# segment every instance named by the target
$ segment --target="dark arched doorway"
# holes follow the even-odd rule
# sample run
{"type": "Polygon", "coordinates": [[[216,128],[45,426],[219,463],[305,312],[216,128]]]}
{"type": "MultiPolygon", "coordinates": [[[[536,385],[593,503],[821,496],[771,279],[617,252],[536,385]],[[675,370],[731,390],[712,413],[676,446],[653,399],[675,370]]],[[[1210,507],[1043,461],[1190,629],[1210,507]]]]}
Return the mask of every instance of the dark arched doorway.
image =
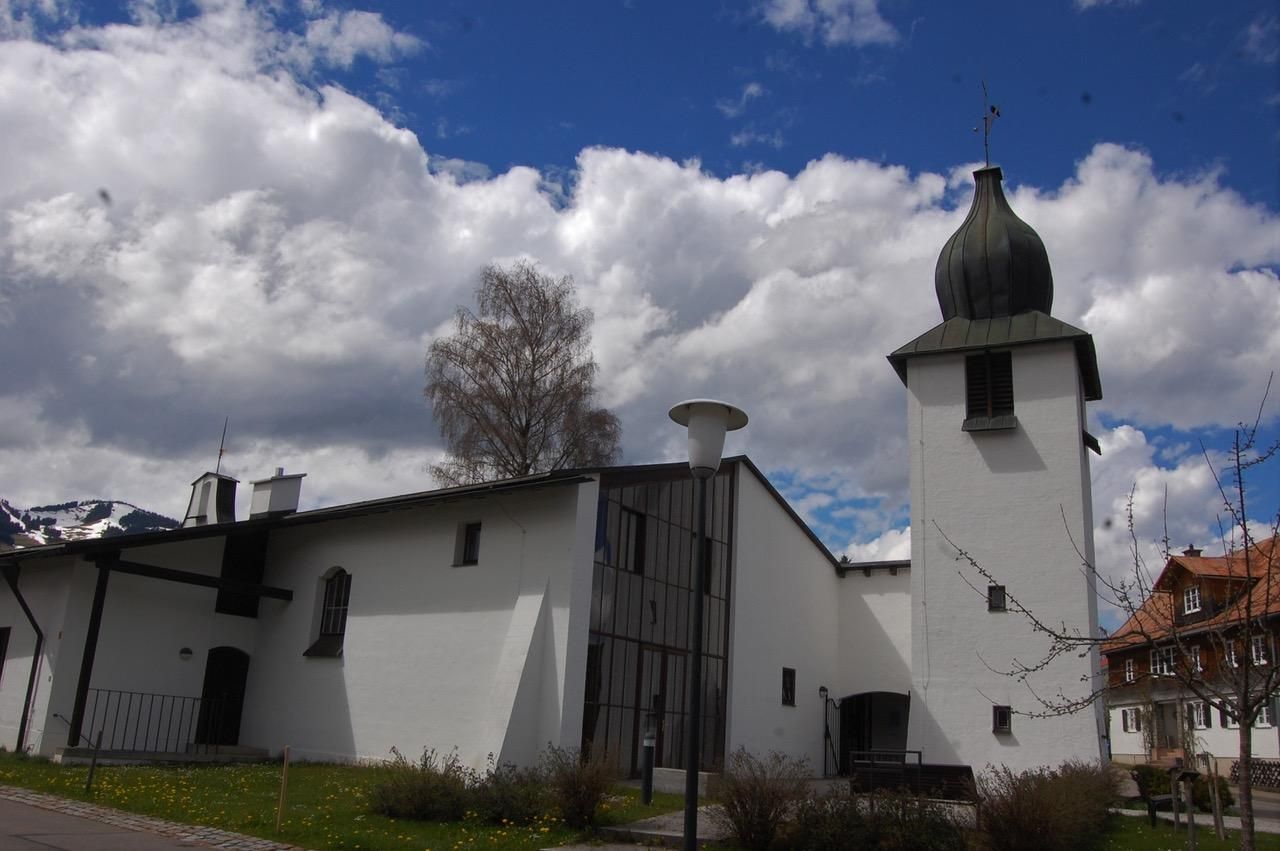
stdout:
{"type": "Polygon", "coordinates": [[[208,650],[197,731],[196,743],[202,745],[238,745],[245,688],[250,658],[248,654],[234,647],[220,646],[208,650]]]}
{"type": "Polygon", "coordinates": [[[851,754],[868,754],[872,752],[901,752],[906,751],[909,708],[909,695],[904,693],[884,692],[865,692],[844,697],[840,703],[840,769],[842,774],[848,774],[851,768],[849,761],[851,754]]]}

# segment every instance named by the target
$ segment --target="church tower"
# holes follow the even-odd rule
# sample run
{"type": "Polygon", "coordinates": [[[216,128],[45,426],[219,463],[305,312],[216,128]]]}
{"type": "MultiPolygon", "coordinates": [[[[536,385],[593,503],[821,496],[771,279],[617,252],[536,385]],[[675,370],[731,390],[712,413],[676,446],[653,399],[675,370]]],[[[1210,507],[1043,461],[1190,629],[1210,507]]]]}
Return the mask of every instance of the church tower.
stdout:
{"type": "Polygon", "coordinates": [[[971,766],[976,773],[993,763],[1017,770],[1075,759],[1100,759],[1101,705],[1049,717],[1036,695],[1051,701],[1087,695],[1098,680],[1098,653],[1063,653],[1021,681],[1003,672],[1043,663],[1051,645],[1012,604],[1016,600],[1044,622],[1096,637],[1098,628],[1095,585],[1082,560],[1093,564],[1093,528],[1088,450],[1098,451],[1097,441],[1086,432],[1085,403],[1102,397],[1092,336],[1051,316],[1053,285],[1048,255],[1037,233],[1015,215],[1001,189],[1002,170],[989,166],[975,172],[975,196],[966,220],[941,250],[934,278],[943,322],[888,356],[907,388],[911,511],[912,687],[907,748],[921,750],[924,763],[971,766]],[[957,547],[967,552],[988,576],[957,556],[957,547]]]}

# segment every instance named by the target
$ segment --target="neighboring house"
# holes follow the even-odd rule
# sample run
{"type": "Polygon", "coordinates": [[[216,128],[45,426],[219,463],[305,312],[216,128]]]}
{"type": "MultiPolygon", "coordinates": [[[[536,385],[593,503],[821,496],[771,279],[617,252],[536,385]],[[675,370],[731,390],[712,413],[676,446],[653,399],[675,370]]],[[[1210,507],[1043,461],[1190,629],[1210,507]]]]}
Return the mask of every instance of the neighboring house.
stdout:
{"type": "MultiPolygon", "coordinates": [[[[1275,684],[1277,630],[1280,626],[1280,564],[1276,557],[1280,538],[1257,542],[1248,564],[1240,551],[1209,558],[1193,547],[1170,557],[1152,587],[1151,595],[1102,648],[1108,660],[1108,704],[1111,753],[1117,761],[1135,763],[1167,760],[1192,754],[1210,754],[1219,759],[1225,772],[1239,753],[1239,720],[1220,707],[1215,708],[1189,686],[1197,681],[1218,694],[1231,695],[1246,663],[1255,690],[1275,684]]],[[[1252,756],[1280,759],[1280,730],[1274,700],[1265,703],[1253,721],[1252,756]]]]}
{"type": "MultiPolygon", "coordinates": [[[[566,471],[299,512],[300,476],[282,473],[255,483],[250,518],[233,519],[235,479],[210,473],[195,481],[183,529],[53,545],[1,554],[0,625],[9,651],[0,650],[0,744],[49,754],[104,731],[105,747],[182,753],[194,745],[242,745],[315,759],[373,759],[434,746],[479,767],[488,757],[525,764],[550,742],[603,754],[623,773],[636,773],[645,725],[656,727],[659,766],[684,768],[690,610],[695,557],[692,483],[685,463],[566,471]]],[[[1072,541],[1092,557],[1086,401],[1102,397],[1091,336],[1050,316],[1053,284],[1044,245],[1007,205],[996,167],[978,170],[973,209],[940,256],[934,281],[944,322],[888,356],[907,389],[913,560],[858,564],[836,561],[748,458],[728,458],[713,481],[709,527],[701,768],[715,771],[734,748],[783,752],[831,769],[866,770],[870,762],[918,761],[957,774],[999,763],[1017,769],[1100,756],[1101,714],[1044,717],[1028,685],[997,670],[1045,655],[1049,643],[1005,605],[1009,598],[1096,635],[1096,601],[1072,541]],[[956,561],[956,545],[971,553],[991,579],[956,561]]],[[[1097,657],[1066,655],[1041,668],[1029,682],[1043,694],[1089,689],[1098,676],[1097,657]]]]}

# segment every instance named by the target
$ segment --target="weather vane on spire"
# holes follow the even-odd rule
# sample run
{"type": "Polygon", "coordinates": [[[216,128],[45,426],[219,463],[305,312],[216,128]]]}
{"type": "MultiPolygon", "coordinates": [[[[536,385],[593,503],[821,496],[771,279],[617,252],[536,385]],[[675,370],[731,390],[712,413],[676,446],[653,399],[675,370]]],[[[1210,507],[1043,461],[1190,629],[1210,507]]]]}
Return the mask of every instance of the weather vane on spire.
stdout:
{"type": "MultiPolygon", "coordinates": [[[[989,138],[992,126],[1001,114],[998,105],[988,104],[988,94],[985,79],[982,83],[983,97],[983,109],[982,126],[985,164],[990,168],[989,143],[989,138]]],[[[976,125],[972,131],[976,133],[980,130],[976,125]]]]}
{"type": "Polygon", "coordinates": [[[224,419],[224,425],[220,442],[215,470],[215,474],[220,474],[220,467],[222,458],[225,452],[225,441],[228,423],[229,423],[229,416],[224,419]]]}

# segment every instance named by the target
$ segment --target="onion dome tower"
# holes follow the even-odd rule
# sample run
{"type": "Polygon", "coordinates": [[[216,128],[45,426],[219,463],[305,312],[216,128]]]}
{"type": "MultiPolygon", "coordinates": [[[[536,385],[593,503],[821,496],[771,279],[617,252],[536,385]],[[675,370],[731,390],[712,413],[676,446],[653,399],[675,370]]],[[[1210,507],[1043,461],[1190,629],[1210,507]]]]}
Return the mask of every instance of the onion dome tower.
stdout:
{"type": "Polygon", "coordinates": [[[933,281],[943,322],[888,355],[907,390],[911,509],[912,690],[909,698],[908,749],[921,751],[924,763],[981,768],[999,763],[1017,770],[1101,757],[1102,712],[1048,713],[1040,698],[1077,697],[1099,681],[1097,654],[1053,654],[1049,642],[1011,602],[1015,600],[1046,622],[1097,635],[1097,606],[1093,580],[1079,562],[1093,560],[1092,511],[1088,449],[1098,450],[1098,442],[1085,431],[1085,403],[1102,395],[1091,335],[1051,316],[1054,288],[1048,253],[1040,236],[1014,213],[1003,193],[999,167],[976,170],[974,196],[966,218],[940,251],[933,281]],[[1008,673],[1043,663],[1023,680],[1008,673]]]}
{"type": "Polygon", "coordinates": [[[1002,173],[1000,167],[986,167],[975,172],[975,194],[967,217],[941,250],[935,270],[935,286],[944,321],[957,316],[967,319],[987,319],[1018,314],[1030,310],[1050,314],[1053,297],[1053,281],[1047,252],[1038,234],[1014,213],[1002,191],[1002,173]]]}

